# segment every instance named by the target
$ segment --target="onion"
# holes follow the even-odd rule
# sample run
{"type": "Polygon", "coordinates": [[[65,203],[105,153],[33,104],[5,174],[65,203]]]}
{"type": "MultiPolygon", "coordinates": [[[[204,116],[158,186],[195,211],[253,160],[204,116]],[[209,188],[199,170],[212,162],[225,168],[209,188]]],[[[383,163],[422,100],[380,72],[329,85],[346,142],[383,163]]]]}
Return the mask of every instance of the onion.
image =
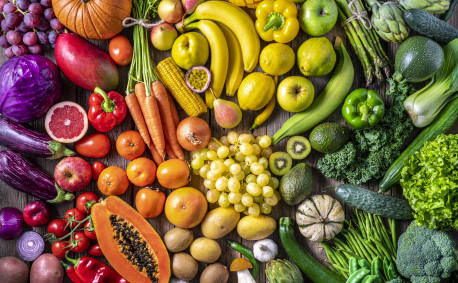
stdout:
{"type": "Polygon", "coordinates": [[[17,208],[11,207],[6,207],[1,209],[0,210],[0,238],[7,240],[16,238],[22,233],[23,225],[23,217],[21,212],[17,208]]]}
{"type": "Polygon", "coordinates": [[[211,132],[210,127],[206,121],[200,118],[196,117],[188,117],[181,121],[177,128],[177,138],[180,145],[185,149],[189,151],[197,151],[202,149],[206,147],[210,140],[211,136],[211,132]]]}
{"type": "Polygon", "coordinates": [[[43,253],[45,244],[43,239],[40,234],[33,231],[28,231],[23,234],[17,241],[16,245],[17,251],[19,255],[23,260],[28,261],[33,261],[39,257],[43,253]]]}
{"type": "Polygon", "coordinates": [[[164,21],[171,24],[177,23],[181,20],[182,20],[184,14],[184,10],[182,4],[180,0],[162,0],[159,4],[157,9],[159,17],[164,21]]]}

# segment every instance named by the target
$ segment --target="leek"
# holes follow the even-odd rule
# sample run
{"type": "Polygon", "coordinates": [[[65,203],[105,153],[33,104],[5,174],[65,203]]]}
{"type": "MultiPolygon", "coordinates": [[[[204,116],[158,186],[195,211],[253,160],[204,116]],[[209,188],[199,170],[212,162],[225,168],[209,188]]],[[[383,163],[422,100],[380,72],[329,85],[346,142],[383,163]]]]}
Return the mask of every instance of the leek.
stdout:
{"type": "Polygon", "coordinates": [[[427,85],[410,96],[404,101],[404,108],[408,113],[416,127],[424,127],[430,124],[440,112],[445,105],[452,100],[458,97],[456,93],[458,90],[458,38],[448,43],[444,48],[444,62],[438,71],[434,75],[431,80],[427,85]]]}

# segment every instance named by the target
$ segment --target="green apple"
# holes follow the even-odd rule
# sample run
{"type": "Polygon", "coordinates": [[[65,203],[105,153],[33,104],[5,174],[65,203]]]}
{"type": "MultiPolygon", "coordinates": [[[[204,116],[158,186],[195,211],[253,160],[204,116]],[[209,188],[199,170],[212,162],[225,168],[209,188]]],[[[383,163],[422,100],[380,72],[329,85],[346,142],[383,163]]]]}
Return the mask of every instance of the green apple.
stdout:
{"type": "Polygon", "coordinates": [[[191,67],[205,65],[208,59],[209,55],[209,46],[207,41],[205,37],[199,33],[195,32],[189,32],[179,36],[174,42],[172,48],[171,54],[173,59],[178,66],[184,69],[189,70],[191,67]]]}
{"type": "Polygon", "coordinates": [[[299,19],[300,25],[303,31],[312,36],[320,36],[325,34],[331,30],[335,24],[337,20],[338,16],[338,9],[336,3],[332,0],[307,0],[302,6],[299,13],[299,19]]]}
{"type": "Polygon", "coordinates": [[[302,111],[306,109],[312,104],[314,97],[315,91],[313,85],[307,78],[300,76],[290,76],[285,79],[278,85],[277,94],[277,100],[280,106],[285,110],[291,112],[298,112],[302,111]]]}

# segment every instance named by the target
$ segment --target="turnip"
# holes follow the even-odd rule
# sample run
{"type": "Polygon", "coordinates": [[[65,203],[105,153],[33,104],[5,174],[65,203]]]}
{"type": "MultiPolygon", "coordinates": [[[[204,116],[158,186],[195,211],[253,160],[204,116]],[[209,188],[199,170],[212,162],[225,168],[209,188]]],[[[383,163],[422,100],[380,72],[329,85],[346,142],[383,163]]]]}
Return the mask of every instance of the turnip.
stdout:
{"type": "Polygon", "coordinates": [[[0,259],[0,267],[1,281],[4,283],[27,283],[29,274],[29,270],[27,266],[24,262],[17,258],[13,257],[4,257],[0,259]]]}
{"type": "Polygon", "coordinates": [[[52,254],[46,253],[37,258],[33,263],[30,272],[30,283],[59,283],[63,282],[64,272],[63,266],[61,264],[58,258],[52,254]]]}

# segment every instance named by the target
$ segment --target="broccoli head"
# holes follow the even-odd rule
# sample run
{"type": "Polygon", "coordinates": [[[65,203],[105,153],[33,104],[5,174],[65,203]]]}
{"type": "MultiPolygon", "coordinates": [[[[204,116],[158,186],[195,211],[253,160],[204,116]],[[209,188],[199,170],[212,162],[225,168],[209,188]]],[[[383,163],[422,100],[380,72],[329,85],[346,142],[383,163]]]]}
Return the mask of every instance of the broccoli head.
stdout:
{"type": "Polygon", "coordinates": [[[418,226],[414,220],[405,232],[399,237],[396,263],[399,273],[403,276],[409,278],[414,283],[439,283],[441,279],[450,277],[451,273],[456,270],[457,262],[457,258],[455,250],[455,243],[451,236],[446,232],[429,228],[426,226],[418,226]]]}

